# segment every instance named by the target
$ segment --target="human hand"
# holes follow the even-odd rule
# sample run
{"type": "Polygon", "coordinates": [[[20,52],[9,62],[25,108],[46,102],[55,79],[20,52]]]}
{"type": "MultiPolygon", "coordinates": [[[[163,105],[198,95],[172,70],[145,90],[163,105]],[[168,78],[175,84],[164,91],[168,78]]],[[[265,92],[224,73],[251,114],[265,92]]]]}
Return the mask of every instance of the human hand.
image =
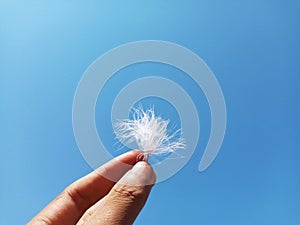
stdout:
{"type": "Polygon", "coordinates": [[[132,224],[144,205],[156,179],[155,173],[150,165],[144,161],[137,162],[137,159],[141,152],[137,150],[133,150],[122,155],[110,161],[95,171],[76,181],[69,186],[55,199],[27,224],[30,225],[42,224],[49,225],[87,224],[104,225],[111,224],[118,225],[123,225],[132,224]],[[106,178],[105,174],[109,174],[109,177],[113,176],[117,183],[106,178]],[[127,167],[122,166],[120,162],[132,165],[127,167]]]}

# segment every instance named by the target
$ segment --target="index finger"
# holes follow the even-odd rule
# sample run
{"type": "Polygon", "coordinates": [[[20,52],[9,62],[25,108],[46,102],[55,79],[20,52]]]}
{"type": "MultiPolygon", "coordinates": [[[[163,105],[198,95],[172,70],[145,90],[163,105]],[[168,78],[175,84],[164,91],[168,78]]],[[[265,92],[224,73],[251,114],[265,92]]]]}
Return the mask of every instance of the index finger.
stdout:
{"type": "Polygon", "coordinates": [[[142,153],[138,150],[133,150],[122,155],[108,162],[95,171],[76,181],[69,186],[54,200],[33,219],[29,224],[41,223],[42,222],[46,224],[72,224],[76,223],[87,209],[107,194],[117,181],[136,163],[138,155],[142,153]]]}

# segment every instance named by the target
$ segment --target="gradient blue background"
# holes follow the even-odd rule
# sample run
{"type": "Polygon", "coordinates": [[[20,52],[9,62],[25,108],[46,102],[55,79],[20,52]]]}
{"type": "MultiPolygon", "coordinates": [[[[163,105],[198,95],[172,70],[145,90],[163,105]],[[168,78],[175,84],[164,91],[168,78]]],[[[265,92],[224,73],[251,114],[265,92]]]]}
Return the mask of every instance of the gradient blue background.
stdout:
{"type": "MultiPolygon", "coordinates": [[[[256,0],[248,1],[129,1],[125,3],[113,1],[106,3],[99,1],[0,1],[0,148],[1,152],[0,167],[0,224],[23,224],[29,220],[69,184],[92,170],[83,159],[76,145],[73,134],[71,117],[73,97],[77,85],[86,68],[99,56],[114,47],[129,42],[146,39],[158,39],[175,42],[192,50],[204,59],[214,72],[223,90],[227,105],[228,117],[227,133],[220,153],[210,168],[202,173],[198,173],[198,164],[203,153],[209,130],[209,114],[200,100],[198,111],[203,111],[203,139],[201,136],[199,147],[190,161],[180,172],[170,179],[154,187],[148,202],[135,224],[197,224],[214,225],[219,224],[242,225],[298,225],[300,221],[300,152],[299,136],[300,32],[299,1],[256,0]]],[[[197,100],[195,87],[191,84],[191,91],[197,100]]]]}

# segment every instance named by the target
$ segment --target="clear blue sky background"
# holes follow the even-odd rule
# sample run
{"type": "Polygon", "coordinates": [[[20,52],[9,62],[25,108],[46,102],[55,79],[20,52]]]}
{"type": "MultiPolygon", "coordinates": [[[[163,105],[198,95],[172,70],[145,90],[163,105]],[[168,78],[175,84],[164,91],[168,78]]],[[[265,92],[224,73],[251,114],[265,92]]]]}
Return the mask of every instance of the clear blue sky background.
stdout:
{"type": "MultiPolygon", "coordinates": [[[[30,219],[69,184],[92,170],[80,154],[73,135],[71,118],[73,97],[78,83],[84,71],[96,58],[112,48],[124,43],[146,39],[157,39],[175,42],[190,49],[202,57],[215,73],[223,90],[227,105],[228,121],[226,136],[220,153],[210,168],[202,173],[198,173],[198,167],[209,133],[209,112],[203,94],[187,81],[182,83],[190,92],[199,109],[203,133],[196,151],[189,163],[174,177],[155,186],[147,204],[135,224],[268,225],[298,225],[300,221],[300,169],[299,118],[300,112],[299,95],[300,73],[300,2],[295,0],[202,1],[129,1],[125,3],[113,1],[51,1],[4,1],[0,3],[0,148],[0,224],[23,224],[30,219]]],[[[107,146],[113,146],[113,139],[107,135],[107,146]]],[[[97,116],[97,123],[106,120],[97,116]]],[[[111,89],[112,93],[118,89],[117,83],[115,89],[111,89]]],[[[99,103],[97,109],[101,115],[99,103]]],[[[164,68],[156,68],[161,70],[168,71],[164,68]]]]}

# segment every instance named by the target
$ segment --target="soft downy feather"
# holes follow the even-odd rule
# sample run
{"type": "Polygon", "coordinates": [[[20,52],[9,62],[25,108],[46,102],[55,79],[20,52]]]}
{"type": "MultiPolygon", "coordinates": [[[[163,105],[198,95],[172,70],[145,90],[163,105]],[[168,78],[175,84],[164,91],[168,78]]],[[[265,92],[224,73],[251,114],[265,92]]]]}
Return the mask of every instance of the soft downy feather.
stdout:
{"type": "Polygon", "coordinates": [[[125,144],[136,143],[138,147],[142,150],[145,155],[146,161],[149,155],[162,155],[170,153],[174,153],[177,149],[184,149],[186,146],[184,139],[181,136],[181,128],[172,133],[168,132],[168,126],[170,122],[169,120],[164,120],[163,118],[155,116],[155,113],[153,107],[145,111],[141,108],[134,108],[133,119],[126,119],[116,122],[114,126],[115,130],[116,136],[121,142],[125,144]]]}

